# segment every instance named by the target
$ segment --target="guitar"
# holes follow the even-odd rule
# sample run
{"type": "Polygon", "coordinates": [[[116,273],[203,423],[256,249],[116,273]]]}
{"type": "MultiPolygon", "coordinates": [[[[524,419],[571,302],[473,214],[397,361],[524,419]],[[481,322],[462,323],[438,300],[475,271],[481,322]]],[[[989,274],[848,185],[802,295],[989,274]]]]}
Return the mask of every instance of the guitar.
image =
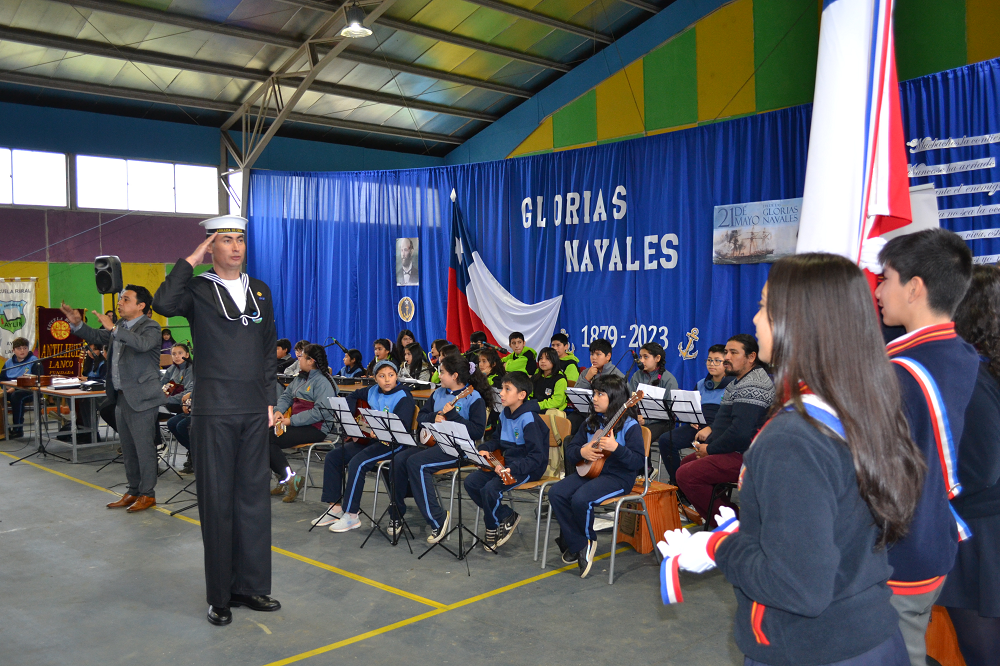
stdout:
{"type": "MultiPolygon", "coordinates": [[[[276,436],[282,436],[285,432],[287,428],[282,421],[276,421],[274,427],[274,431],[276,436]]],[[[290,418],[292,411],[290,406],[284,413],[283,416],[290,418]]]]}
{"type": "Polygon", "coordinates": [[[183,392],[184,388],[183,384],[178,383],[172,380],[162,386],[162,392],[169,397],[177,395],[183,392]]]}
{"type": "MultiPolygon", "coordinates": [[[[430,432],[425,429],[421,429],[419,437],[420,443],[429,446],[433,446],[436,444],[436,440],[430,432]]],[[[453,406],[460,400],[470,395],[475,389],[471,384],[466,387],[451,400],[446,404],[453,406]]],[[[444,411],[438,411],[437,414],[442,415],[444,411]]]]}
{"type": "Polygon", "coordinates": [[[631,396],[619,409],[603,428],[597,430],[585,446],[600,452],[600,457],[593,461],[583,460],[576,465],[576,471],[580,476],[590,479],[595,479],[600,475],[609,452],[600,450],[599,443],[600,439],[613,433],[614,428],[624,415],[627,410],[640,402],[644,396],[643,391],[638,391],[631,396]]]}
{"type": "Polygon", "coordinates": [[[483,467],[483,471],[496,471],[495,469],[496,465],[500,465],[503,468],[499,473],[500,478],[505,485],[514,485],[516,481],[512,474],[505,468],[505,462],[501,453],[487,453],[485,457],[491,463],[492,467],[483,467]]]}

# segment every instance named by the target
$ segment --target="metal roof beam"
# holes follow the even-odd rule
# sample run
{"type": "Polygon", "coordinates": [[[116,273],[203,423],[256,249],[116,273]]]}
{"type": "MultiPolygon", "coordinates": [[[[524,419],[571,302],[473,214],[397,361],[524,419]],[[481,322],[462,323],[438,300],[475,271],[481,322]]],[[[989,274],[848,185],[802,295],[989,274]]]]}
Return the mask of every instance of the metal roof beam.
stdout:
{"type": "MultiPolygon", "coordinates": [[[[237,26],[111,0],[50,0],[56,2],[122,16],[182,27],[209,33],[230,36],[295,50],[302,44],[302,38],[237,26]]],[[[530,98],[533,93],[515,87],[436,70],[430,68],[383,58],[369,53],[347,48],[338,57],[344,60],[384,68],[457,84],[464,85],[522,98],[530,98]]],[[[320,55],[327,51],[323,48],[318,48],[320,55]]],[[[330,10],[330,6],[324,6],[325,12],[330,10]]]]}
{"type": "Polygon", "coordinates": [[[590,29],[541,14],[498,0],[464,0],[467,2],[519,18],[527,20],[604,44],[610,44],[614,41],[611,37],[590,29]]]}
{"type": "MultiPolygon", "coordinates": [[[[30,30],[0,26],[0,39],[14,42],[147,64],[260,82],[266,81],[272,75],[268,70],[251,69],[140,49],[53,35],[30,30]]],[[[495,122],[496,116],[486,113],[406,98],[397,95],[319,81],[315,81],[310,87],[311,91],[359,100],[393,105],[487,122],[495,122]]],[[[297,86],[301,79],[286,77],[280,83],[293,87],[297,86]]]]}
{"type": "Polygon", "coordinates": [[[652,14],[657,14],[661,9],[655,5],[644,0],[620,0],[624,3],[643,10],[652,14]]]}
{"type": "MultiPolygon", "coordinates": [[[[16,84],[56,90],[192,108],[228,113],[234,113],[240,108],[240,104],[113,86],[73,81],[0,70],[0,81],[16,84]]],[[[291,112],[287,117],[290,122],[298,123],[433,142],[458,145],[464,142],[462,138],[446,135],[393,127],[291,112]]],[[[266,114],[270,119],[278,114],[272,109],[266,114]]]]}

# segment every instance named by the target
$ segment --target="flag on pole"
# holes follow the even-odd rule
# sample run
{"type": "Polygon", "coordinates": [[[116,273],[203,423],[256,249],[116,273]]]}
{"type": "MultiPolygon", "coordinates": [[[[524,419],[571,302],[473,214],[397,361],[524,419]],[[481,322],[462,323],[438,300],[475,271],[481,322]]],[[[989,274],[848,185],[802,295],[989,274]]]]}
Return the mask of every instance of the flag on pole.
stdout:
{"type": "Polygon", "coordinates": [[[453,190],[451,196],[453,203],[451,258],[449,269],[446,338],[464,350],[470,347],[470,334],[475,331],[485,331],[490,344],[505,347],[511,332],[518,331],[524,335],[526,346],[537,349],[547,346],[555,329],[562,297],[558,296],[533,305],[524,303],[514,297],[499,283],[486,266],[472,243],[453,190]]]}
{"type": "Polygon", "coordinates": [[[912,219],[892,26],[893,0],[823,0],[823,6],[816,82],[801,221],[796,252],[831,251],[859,263],[863,241],[909,224],[912,219]]]}

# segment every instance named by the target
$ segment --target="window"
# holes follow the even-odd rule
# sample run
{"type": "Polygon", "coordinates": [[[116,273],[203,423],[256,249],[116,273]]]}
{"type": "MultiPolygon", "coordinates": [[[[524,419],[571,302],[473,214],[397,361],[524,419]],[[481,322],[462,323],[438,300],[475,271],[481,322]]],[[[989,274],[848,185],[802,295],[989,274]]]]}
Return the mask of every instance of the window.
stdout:
{"type": "Polygon", "coordinates": [[[12,204],[65,207],[67,203],[66,178],[66,159],[65,154],[22,150],[11,150],[12,204]]]}
{"type": "Polygon", "coordinates": [[[0,148],[0,204],[12,204],[12,174],[11,169],[12,165],[11,158],[11,150],[0,148]]]}
{"type": "Polygon", "coordinates": [[[91,208],[199,214],[218,214],[217,168],[213,167],[158,162],[97,157],[80,155],[77,159],[77,202],[80,208],[91,208]]]}

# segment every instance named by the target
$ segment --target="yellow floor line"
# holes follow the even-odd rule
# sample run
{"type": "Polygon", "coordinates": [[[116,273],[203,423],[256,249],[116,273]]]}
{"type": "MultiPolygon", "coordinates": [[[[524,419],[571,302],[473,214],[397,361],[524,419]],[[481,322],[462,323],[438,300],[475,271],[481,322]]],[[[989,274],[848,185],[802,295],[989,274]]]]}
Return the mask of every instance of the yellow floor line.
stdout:
{"type": "MultiPolygon", "coordinates": [[[[446,605],[379,582],[292,552],[287,550],[272,546],[271,551],[285,556],[337,574],[375,588],[439,609],[445,609],[446,605]]],[[[38,464],[28,461],[23,461],[23,463],[91,488],[120,497],[121,494],[38,464]]],[[[171,517],[199,526],[201,521],[178,514],[171,517]]],[[[153,509],[169,516],[171,510],[156,505],[153,509]]],[[[0,452],[4,456],[15,459],[16,457],[6,452],[0,452]]]]}
{"type": "MultiPolygon", "coordinates": [[[[415,623],[477,602],[576,568],[577,564],[571,564],[493,590],[422,614],[315,649],[266,664],[265,666],[284,666],[300,661],[369,639],[415,623]]],[[[611,552],[595,557],[595,561],[609,557],[611,552]]],[[[617,548],[616,554],[624,552],[628,547],[617,548]]]]}

